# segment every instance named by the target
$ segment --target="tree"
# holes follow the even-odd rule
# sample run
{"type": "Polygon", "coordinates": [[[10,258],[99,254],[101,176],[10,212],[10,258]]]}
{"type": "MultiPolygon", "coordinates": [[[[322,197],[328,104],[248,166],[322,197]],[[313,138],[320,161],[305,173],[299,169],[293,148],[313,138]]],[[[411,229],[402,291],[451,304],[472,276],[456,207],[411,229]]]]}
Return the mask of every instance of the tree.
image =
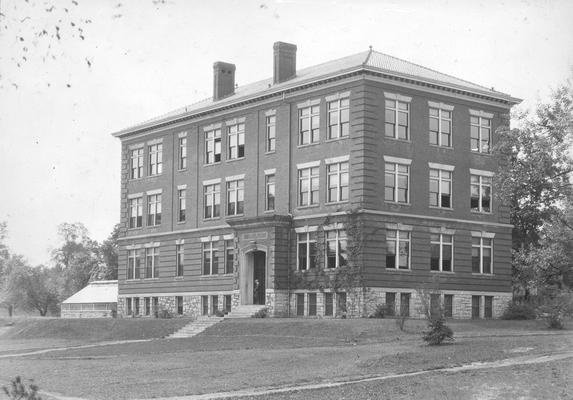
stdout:
{"type": "Polygon", "coordinates": [[[35,310],[39,312],[41,316],[46,316],[48,312],[56,313],[58,304],[60,300],[59,291],[59,278],[57,270],[41,266],[33,267],[26,266],[22,269],[13,271],[10,280],[12,281],[13,289],[20,291],[23,295],[23,306],[29,310],[35,310]]]}
{"type": "Polygon", "coordinates": [[[110,235],[99,247],[100,256],[102,261],[93,277],[96,280],[117,280],[118,262],[118,254],[119,248],[118,241],[121,224],[116,224],[113,229],[112,233],[110,235]]]}

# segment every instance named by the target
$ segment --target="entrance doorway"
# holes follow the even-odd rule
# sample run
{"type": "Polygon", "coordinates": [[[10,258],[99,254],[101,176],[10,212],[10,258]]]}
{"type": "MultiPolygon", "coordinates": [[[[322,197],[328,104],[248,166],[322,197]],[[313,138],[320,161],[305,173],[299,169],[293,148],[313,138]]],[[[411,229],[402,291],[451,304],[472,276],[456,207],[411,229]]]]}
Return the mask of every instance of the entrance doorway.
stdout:
{"type": "Polygon", "coordinates": [[[254,251],[253,254],[253,304],[264,305],[265,303],[265,283],[266,257],[266,253],[261,251],[254,251]]]}
{"type": "Polygon", "coordinates": [[[254,250],[246,253],[244,258],[245,262],[240,266],[240,288],[241,304],[249,305],[252,304],[265,304],[266,274],[266,251],[254,250]]]}

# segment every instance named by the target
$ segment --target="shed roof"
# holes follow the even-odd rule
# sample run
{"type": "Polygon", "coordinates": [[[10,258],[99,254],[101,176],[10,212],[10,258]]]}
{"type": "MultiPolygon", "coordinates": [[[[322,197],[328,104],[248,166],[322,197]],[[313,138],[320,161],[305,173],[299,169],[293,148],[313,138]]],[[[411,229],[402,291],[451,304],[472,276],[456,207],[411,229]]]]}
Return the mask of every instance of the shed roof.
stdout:
{"type": "Polygon", "coordinates": [[[118,280],[106,280],[104,281],[97,281],[91,282],[85,287],[61,303],[65,304],[95,303],[116,303],[118,295],[118,280]]]}

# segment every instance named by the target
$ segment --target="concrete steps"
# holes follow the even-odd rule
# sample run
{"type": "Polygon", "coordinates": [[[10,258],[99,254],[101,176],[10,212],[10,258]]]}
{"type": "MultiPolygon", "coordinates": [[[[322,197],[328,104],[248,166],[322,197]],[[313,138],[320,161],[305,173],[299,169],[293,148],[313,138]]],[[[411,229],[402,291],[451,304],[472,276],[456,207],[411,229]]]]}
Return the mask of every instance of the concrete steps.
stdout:
{"type": "Polygon", "coordinates": [[[195,336],[202,332],[208,328],[222,321],[224,319],[221,317],[199,317],[198,319],[191,322],[172,334],[165,337],[166,339],[177,338],[187,338],[195,336]]]}
{"type": "Polygon", "coordinates": [[[240,305],[224,317],[226,319],[250,318],[260,310],[267,307],[264,305],[240,305]]]}

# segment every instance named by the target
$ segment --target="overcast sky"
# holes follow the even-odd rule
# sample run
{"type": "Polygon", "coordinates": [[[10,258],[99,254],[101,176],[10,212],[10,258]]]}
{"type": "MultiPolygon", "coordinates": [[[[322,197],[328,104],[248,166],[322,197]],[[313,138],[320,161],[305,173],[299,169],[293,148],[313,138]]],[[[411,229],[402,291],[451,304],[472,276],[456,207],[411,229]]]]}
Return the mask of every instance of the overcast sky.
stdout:
{"type": "Polygon", "coordinates": [[[535,1],[396,1],[352,0],[217,1],[87,0],[46,1],[2,0],[0,8],[0,168],[0,221],[7,221],[11,251],[24,255],[31,264],[49,263],[49,250],[57,245],[56,229],[61,222],[84,222],[94,239],[104,240],[119,220],[120,142],[109,133],[211,96],[213,61],[236,63],[236,82],[241,85],[272,76],[272,44],[278,40],[298,45],[297,62],[301,68],[367,50],[370,44],[376,50],[525,99],[522,108],[534,105],[570,75],[573,64],[573,2],[569,0],[535,1]],[[44,29],[48,34],[34,37],[44,29]]]}

